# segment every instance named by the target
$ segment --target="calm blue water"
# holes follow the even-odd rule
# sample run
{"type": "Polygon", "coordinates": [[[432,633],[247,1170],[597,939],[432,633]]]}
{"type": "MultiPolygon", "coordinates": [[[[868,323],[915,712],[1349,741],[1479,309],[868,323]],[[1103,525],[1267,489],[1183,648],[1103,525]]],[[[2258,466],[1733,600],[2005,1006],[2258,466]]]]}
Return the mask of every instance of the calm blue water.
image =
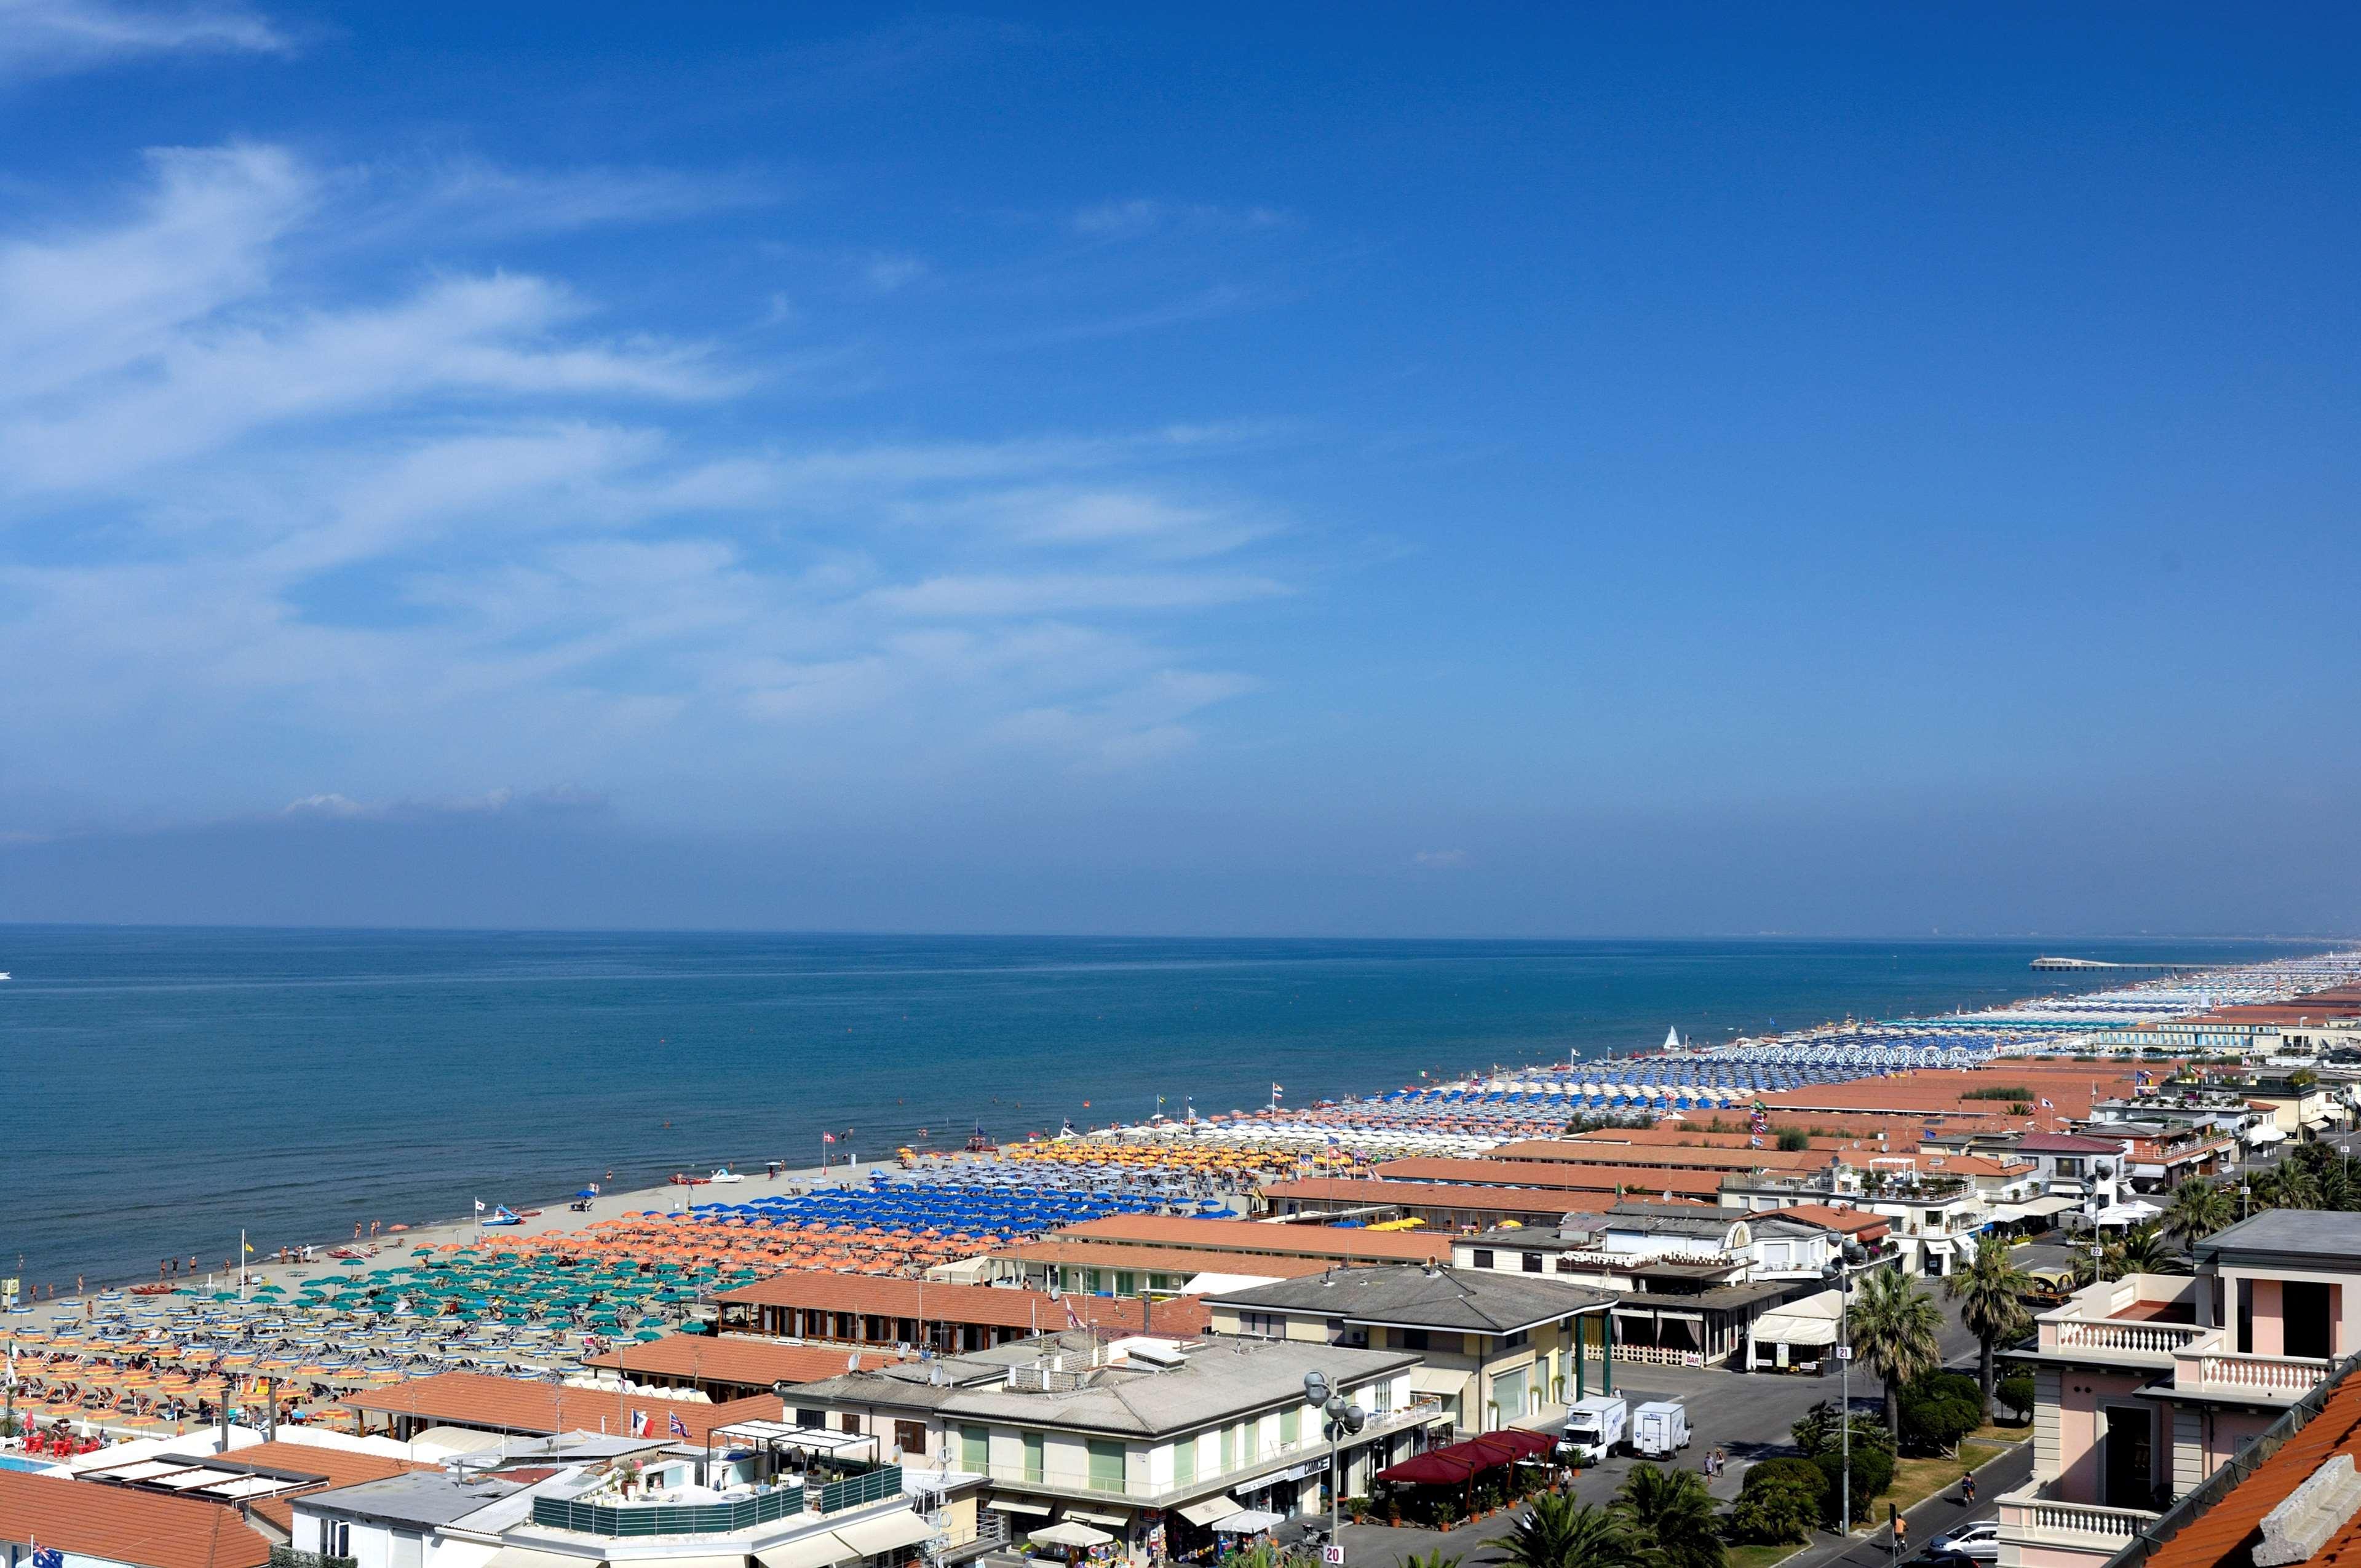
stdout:
{"type": "MultiPolygon", "coordinates": [[[[261,1249],[349,1235],[354,1220],[427,1222],[467,1212],[473,1199],[537,1205],[597,1179],[637,1187],[719,1162],[817,1164],[822,1130],[851,1131],[851,1149],[883,1156],[923,1128],[955,1140],[980,1120],[995,1137],[1147,1114],[1192,1098],[1200,1113],[1262,1103],[1274,1078],[1293,1104],[1489,1066],[1654,1047],[1673,1025],[1702,1044],[1738,1030],[1974,1006],[2068,986],[2028,972],[2036,944],[1928,942],[1372,942],[143,929],[0,927],[0,1046],[8,1132],[0,1141],[0,1259],[35,1281],[150,1277],[165,1254],[225,1258],[242,1224],[261,1249]]],[[[2075,944],[2083,956],[2234,962],[2310,947],[2184,941],[2075,944]]]]}

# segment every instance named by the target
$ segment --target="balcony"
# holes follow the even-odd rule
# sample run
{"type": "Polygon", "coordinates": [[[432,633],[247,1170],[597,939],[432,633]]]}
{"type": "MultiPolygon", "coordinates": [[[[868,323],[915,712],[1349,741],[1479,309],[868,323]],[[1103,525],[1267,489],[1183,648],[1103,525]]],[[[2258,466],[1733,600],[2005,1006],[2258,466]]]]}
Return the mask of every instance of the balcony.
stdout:
{"type": "Polygon", "coordinates": [[[2196,1323],[2200,1281],[2185,1277],[2138,1275],[2085,1287],[2060,1307],[2038,1316],[2038,1349],[2098,1364],[2169,1370],[2178,1358],[2202,1341],[2218,1340],[2221,1331],[2196,1323]]]}
{"type": "MultiPolygon", "coordinates": [[[[958,1463],[958,1469],[1025,1490],[1073,1497],[1120,1497],[1143,1507],[1156,1507],[1213,1488],[1222,1488],[1301,1463],[1325,1466],[1331,1448],[1325,1437],[1308,1436],[1265,1449],[1256,1458],[1226,1468],[1199,1469],[1191,1479],[1153,1487],[1133,1475],[1128,1463],[1124,1475],[1102,1475],[1020,1464],[958,1463]]],[[[1440,1400],[1422,1397],[1401,1410],[1371,1414],[1361,1432],[1339,1448],[1341,1453],[1379,1438],[1431,1422],[1444,1414],[1440,1400]]]]}
{"type": "Polygon", "coordinates": [[[887,1466],[818,1486],[783,1486],[722,1501],[683,1503],[624,1499],[584,1500],[547,1497],[533,1497],[532,1522],[546,1528],[613,1538],[738,1532],[807,1514],[822,1516],[878,1504],[903,1495],[902,1472],[899,1466],[887,1466]]]}
{"type": "Polygon", "coordinates": [[[2311,1391],[2334,1367],[2329,1360],[2235,1354],[2220,1348],[2227,1334],[2222,1330],[2207,1330],[2205,1338],[2175,1353],[2173,1387],[2177,1391],[2252,1398],[2290,1404],[2311,1391]]]}
{"type": "Polygon", "coordinates": [[[2000,1568],[2022,1568],[2029,1562],[2055,1564],[2061,1554],[2087,1557],[2092,1564],[2104,1563],[2160,1517],[2156,1513],[2044,1497],[2037,1483],[1999,1497],[2000,1568]]]}

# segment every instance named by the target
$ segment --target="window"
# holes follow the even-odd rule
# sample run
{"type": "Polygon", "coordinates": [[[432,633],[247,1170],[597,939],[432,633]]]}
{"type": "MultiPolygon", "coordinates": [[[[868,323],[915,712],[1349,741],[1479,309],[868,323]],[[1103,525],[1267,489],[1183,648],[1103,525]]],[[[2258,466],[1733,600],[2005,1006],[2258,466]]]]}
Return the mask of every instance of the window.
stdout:
{"type": "Polygon", "coordinates": [[[1119,1296],[1127,1298],[1137,1294],[1137,1275],[1132,1271],[1118,1271],[1115,1275],[1115,1293],[1119,1296]]]}
{"type": "Polygon", "coordinates": [[[794,1417],[795,1424],[805,1429],[823,1429],[826,1424],[826,1412],[820,1409],[808,1408],[796,1408],[794,1417]]]}
{"type": "Polygon", "coordinates": [[[1521,1255],[1522,1269],[1525,1273],[1543,1273],[1543,1263],[1542,1256],[1539,1253],[1527,1252],[1521,1255]]]}
{"type": "Polygon", "coordinates": [[[839,1425],[840,1431],[847,1433],[859,1434],[862,1431],[862,1422],[858,1414],[851,1412],[844,1412],[840,1415],[839,1425]]]}
{"type": "Polygon", "coordinates": [[[1186,1486],[1195,1482],[1198,1439],[1192,1434],[1176,1441],[1173,1452],[1173,1473],[1175,1486],[1186,1486]]]}
{"type": "Polygon", "coordinates": [[[988,1471],[988,1430],[980,1426],[962,1426],[960,1431],[961,1467],[969,1473],[983,1474],[988,1471]]]}
{"type": "Polygon", "coordinates": [[[1043,1479],[1044,1464],[1044,1439],[1039,1431],[1022,1432],[1024,1479],[1038,1483],[1043,1479]]]}
{"type": "Polygon", "coordinates": [[[349,1522],[329,1521],[323,1523],[321,1539],[323,1554],[347,1557],[351,1556],[351,1528],[349,1522]]]}
{"type": "Polygon", "coordinates": [[[1472,1254],[1472,1266],[1477,1269],[1489,1270],[1495,1266],[1495,1255],[1491,1249],[1475,1249],[1472,1254]]]}
{"type": "Polygon", "coordinates": [[[1405,1329],[1395,1330],[1397,1348],[1409,1351],[1422,1352],[1429,1350],[1429,1332],[1422,1329],[1405,1329]]]}
{"type": "Polygon", "coordinates": [[[1237,1467],[1238,1462],[1236,1452],[1236,1429],[1233,1427],[1224,1427],[1220,1435],[1220,1458],[1222,1471],[1225,1473],[1237,1467]]]}
{"type": "Polygon", "coordinates": [[[1092,1439],[1087,1442],[1090,1488],[1096,1492],[1122,1492],[1125,1486],[1125,1447],[1119,1441],[1092,1439]]]}
{"type": "Polygon", "coordinates": [[[1527,1330],[1519,1330],[1499,1336],[1497,1348],[1502,1350],[1510,1350],[1521,1347],[1529,1342],[1530,1335],[1527,1330]]]}
{"type": "Polygon", "coordinates": [[[1245,1311],[1239,1316],[1239,1332],[1244,1335],[1269,1338],[1282,1338],[1285,1334],[1285,1319],[1276,1314],[1245,1311]]]}
{"type": "Polygon", "coordinates": [[[895,1442],[906,1455],[918,1457],[925,1455],[927,1445],[927,1428],[922,1421],[896,1420],[894,1425],[895,1442]]]}
{"type": "Polygon", "coordinates": [[[1283,1448],[1292,1448],[1301,1440],[1301,1409],[1300,1406],[1290,1405],[1282,1409],[1279,1416],[1279,1442],[1283,1448]]]}

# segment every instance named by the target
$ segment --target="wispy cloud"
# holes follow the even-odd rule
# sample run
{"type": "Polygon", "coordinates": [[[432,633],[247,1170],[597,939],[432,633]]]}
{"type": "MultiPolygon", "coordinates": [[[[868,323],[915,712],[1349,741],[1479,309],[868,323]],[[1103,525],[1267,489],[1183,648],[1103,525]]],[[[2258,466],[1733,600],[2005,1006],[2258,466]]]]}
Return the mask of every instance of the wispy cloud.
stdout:
{"type": "MultiPolygon", "coordinates": [[[[318,167],[280,146],[237,144],[151,154],[144,178],[73,216],[0,236],[0,658],[34,695],[12,711],[15,798],[72,798],[82,780],[172,781],[137,807],[214,798],[248,812],[372,816],[491,800],[504,779],[583,778],[605,795],[678,798],[683,767],[753,788],[817,766],[874,783],[950,765],[1089,771],[1156,767],[1196,743],[1209,710],[1257,684],[1167,644],[1184,619],[1290,591],[1266,543],[1282,531],[1267,508],[1191,479],[1192,466],[1268,433],[1215,426],[868,443],[803,438],[758,397],[776,373],[730,345],[637,331],[607,303],[544,271],[351,266],[353,223],[397,202],[372,170],[318,167]]],[[[549,200],[544,225],[608,220],[604,194],[527,181],[549,200]]]]}
{"type": "Polygon", "coordinates": [[[1206,203],[1180,203],[1137,197],[1092,204],[1071,214],[1068,225],[1075,233],[1093,239],[1124,240],[1175,229],[1245,232],[1286,227],[1293,221],[1284,211],[1269,206],[1226,207],[1206,203]]]}
{"type": "Polygon", "coordinates": [[[126,59],[192,51],[285,53],[292,48],[287,36],[260,16],[240,5],[126,5],[105,0],[0,0],[0,81],[84,70],[126,59]]]}

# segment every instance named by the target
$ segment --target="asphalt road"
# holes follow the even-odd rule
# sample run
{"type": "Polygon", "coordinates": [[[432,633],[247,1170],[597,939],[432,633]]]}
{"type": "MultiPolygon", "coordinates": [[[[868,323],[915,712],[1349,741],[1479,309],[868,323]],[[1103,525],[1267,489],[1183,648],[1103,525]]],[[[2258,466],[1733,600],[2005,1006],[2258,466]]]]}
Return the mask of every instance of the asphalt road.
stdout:
{"type": "MultiPolygon", "coordinates": [[[[1708,1480],[1710,1492],[1724,1503],[1736,1497],[1751,1463],[1796,1453],[1788,1430],[1813,1404],[1839,1398],[1839,1378],[1618,1365],[1615,1389],[1637,1405],[1650,1399],[1678,1399],[1684,1403],[1692,1429],[1692,1446],[1675,1461],[1684,1469],[1701,1470],[1704,1456],[1719,1444],[1730,1458],[1723,1475],[1708,1480]]],[[[1408,1558],[1434,1552],[1463,1557],[1473,1568],[1499,1560],[1499,1541],[1514,1528],[1517,1512],[1507,1509],[1485,1520],[1447,1532],[1347,1523],[1339,1533],[1349,1568],[1399,1568],[1408,1558]]],[[[1972,1514],[1951,1497],[1933,1497],[1910,1511],[1912,1541],[1919,1544],[1971,1518],[1994,1513],[1993,1497],[2022,1484],[2030,1472],[2030,1445],[2019,1445],[1979,1473],[1980,1505],[1972,1514]]],[[[1817,1568],[1841,1560],[1847,1568],[1884,1568],[1889,1555],[1886,1535],[1881,1530],[1874,1544],[1856,1540],[1849,1549],[1830,1532],[1789,1562],[1785,1568],[1817,1568]]],[[[1934,1288],[1946,1322],[1939,1341],[1947,1365],[1973,1373],[1978,1347],[1937,1283],[1934,1288]]],[[[1617,1456],[1586,1471],[1576,1479],[1576,1495],[1585,1502],[1606,1503],[1639,1460],[1617,1456]]],[[[1850,1378],[1853,1409],[1873,1417],[1883,1410],[1878,1379],[1862,1372],[1850,1378]]]]}

